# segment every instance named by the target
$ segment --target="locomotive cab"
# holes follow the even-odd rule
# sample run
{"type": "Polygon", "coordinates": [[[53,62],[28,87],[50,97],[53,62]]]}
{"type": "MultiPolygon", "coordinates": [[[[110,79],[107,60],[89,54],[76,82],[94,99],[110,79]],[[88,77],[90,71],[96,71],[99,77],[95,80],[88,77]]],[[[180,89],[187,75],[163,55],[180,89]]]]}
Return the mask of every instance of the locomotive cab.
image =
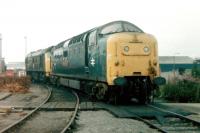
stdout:
{"type": "Polygon", "coordinates": [[[108,88],[108,92],[114,93],[109,95],[109,97],[113,95],[116,97],[122,97],[121,100],[126,99],[136,98],[142,103],[149,101],[153,90],[158,87],[153,81],[154,78],[159,77],[160,73],[158,59],[157,43],[155,38],[151,35],[145,33],[140,29],[134,25],[130,23],[122,21],[116,21],[118,22],[111,23],[104,26],[99,32],[100,37],[107,36],[106,45],[106,76],[108,88]]]}

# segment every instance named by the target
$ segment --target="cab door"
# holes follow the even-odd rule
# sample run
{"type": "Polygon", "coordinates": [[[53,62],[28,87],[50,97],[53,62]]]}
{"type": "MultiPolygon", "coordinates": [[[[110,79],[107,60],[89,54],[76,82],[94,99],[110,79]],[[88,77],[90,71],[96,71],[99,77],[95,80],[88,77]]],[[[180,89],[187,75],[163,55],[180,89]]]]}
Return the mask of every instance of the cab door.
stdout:
{"type": "Polygon", "coordinates": [[[47,52],[45,55],[45,68],[46,76],[50,76],[49,75],[52,70],[51,65],[51,57],[50,52],[47,52]]]}
{"type": "Polygon", "coordinates": [[[98,62],[99,58],[98,52],[99,53],[98,47],[96,39],[96,30],[93,31],[89,34],[87,43],[88,45],[88,55],[87,59],[88,59],[87,63],[89,64],[87,64],[88,70],[88,74],[90,79],[98,79],[98,64],[99,66],[98,62]]]}

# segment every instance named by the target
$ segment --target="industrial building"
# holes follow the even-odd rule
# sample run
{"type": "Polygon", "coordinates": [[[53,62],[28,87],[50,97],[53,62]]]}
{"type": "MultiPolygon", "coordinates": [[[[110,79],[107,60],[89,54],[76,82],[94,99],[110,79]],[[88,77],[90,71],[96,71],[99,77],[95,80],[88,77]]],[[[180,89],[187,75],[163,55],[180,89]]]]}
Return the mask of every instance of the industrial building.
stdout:
{"type": "Polygon", "coordinates": [[[161,72],[167,72],[180,69],[180,68],[187,69],[192,69],[194,60],[191,57],[187,56],[160,56],[159,59],[159,61],[161,72]]]}
{"type": "Polygon", "coordinates": [[[7,68],[8,69],[15,70],[20,69],[25,70],[25,63],[23,62],[9,62],[6,64],[7,68]]]}
{"type": "MultiPolygon", "coordinates": [[[[161,56],[160,55],[159,60],[161,75],[162,77],[166,77],[164,78],[168,81],[166,82],[174,80],[174,78],[179,76],[180,77],[179,69],[180,70],[182,69],[184,72],[184,74],[189,74],[190,76],[191,72],[192,68],[193,68],[193,64],[195,60],[190,57],[186,56],[161,56]]],[[[200,67],[199,63],[198,66],[200,67]]]]}
{"type": "Polygon", "coordinates": [[[25,68],[25,63],[23,62],[9,62],[5,65],[7,66],[7,70],[12,70],[13,71],[15,76],[20,76],[18,77],[25,76],[26,75],[25,68]]]}

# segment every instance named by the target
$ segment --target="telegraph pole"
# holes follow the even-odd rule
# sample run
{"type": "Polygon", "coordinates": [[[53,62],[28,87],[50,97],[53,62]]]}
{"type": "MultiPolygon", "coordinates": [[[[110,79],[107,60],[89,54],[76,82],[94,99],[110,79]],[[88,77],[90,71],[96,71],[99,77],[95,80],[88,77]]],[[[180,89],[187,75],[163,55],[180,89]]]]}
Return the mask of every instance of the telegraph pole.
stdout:
{"type": "Polygon", "coordinates": [[[2,56],[2,36],[0,32],[0,59],[4,58],[2,56]]]}
{"type": "Polygon", "coordinates": [[[25,44],[25,58],[27,54],[27,36],[24,36],[25,44]]]}

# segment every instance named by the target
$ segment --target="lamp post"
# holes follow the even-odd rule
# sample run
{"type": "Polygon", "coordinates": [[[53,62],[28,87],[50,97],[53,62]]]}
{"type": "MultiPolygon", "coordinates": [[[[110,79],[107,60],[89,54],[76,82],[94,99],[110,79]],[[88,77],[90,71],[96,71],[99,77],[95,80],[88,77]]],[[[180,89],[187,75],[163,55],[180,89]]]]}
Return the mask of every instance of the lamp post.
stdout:
{"type": "Polygon", "coordinates": [[[27,51],[27,36],[24,36],[25,44],[25,57],[26,59],[27,51]]]}
{"type": "Polygon", "coordinates": [[[2,55],[2,36],[0,32],[0,59],[3,58],[2,55]]]}

